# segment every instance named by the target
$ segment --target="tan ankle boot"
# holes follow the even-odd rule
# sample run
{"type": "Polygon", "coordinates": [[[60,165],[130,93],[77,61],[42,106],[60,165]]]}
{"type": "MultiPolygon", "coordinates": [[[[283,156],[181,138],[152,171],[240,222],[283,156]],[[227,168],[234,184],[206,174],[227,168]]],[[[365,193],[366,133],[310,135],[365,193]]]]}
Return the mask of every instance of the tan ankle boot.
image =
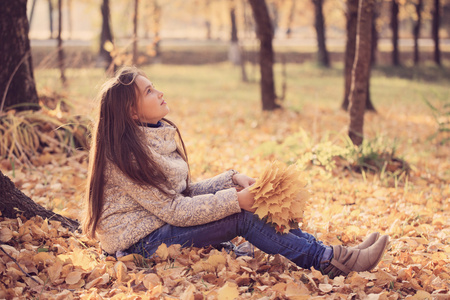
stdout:
{"type": "Polygon", "coordinates": [[[387,235],[383,235],[372,245],[365,249],[358,249],[346,248],[340,245],[332,246],[333,250],[333,257],[330,262],[329,266],[325,268],[322,272],[332,278],[342,275],[346,276],[353,271],[360,272],[365,271],[369,271],[376,267],[383,256],[389,242],[389,238],[387,235]]]}
{"type": "Polygon", "coordinates": [[[367,237],[363,242],[356,246],[352,247],[349,248],[353,249],[365,249],[369,247],[375,243],[378,239],[380,235],[378,232],[374,232],[367,236],[367,237]]]}

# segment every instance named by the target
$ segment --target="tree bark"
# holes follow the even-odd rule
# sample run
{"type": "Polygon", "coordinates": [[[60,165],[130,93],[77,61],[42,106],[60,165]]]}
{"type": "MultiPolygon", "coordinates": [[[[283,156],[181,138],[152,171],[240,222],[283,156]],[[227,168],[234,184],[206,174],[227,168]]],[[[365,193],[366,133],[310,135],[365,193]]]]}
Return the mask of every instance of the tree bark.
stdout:
{"type": "Polygon", "coordinates": [[[370,61],[372,36],[372,22],[374,3],[375,0],[359,0],[357,30],[356,49],[355,58],[352,70],[352,80],[349,99],[349,111],[350,115],[349,136],[354,145],[361,145],[363,140],[363,136],[364,114],[370,75],[370,61]]]}
{"type": "Polygon", "coordinates": [[[0,0],[0,64],[1,68],[0,77],[0,112],[13,105],[21,105],[14,108],[17,110],[34,109],[38,108],[38,96],[36,90],[34,77],[32,60],[28,35],[29,27],[26,11],[27,0],[0,0]]]}
{"type": "Polygon", "coordinates": [[[62,216],[46,209],[36,203],[27,196],[17,189],[12,181],[0,171],[0,210],[3,217],[10,218],[15,218],[19,215],[22,215],[28,219],[35,216],[40,216],[45,219],[53,220],[61,222],[61,225],[72,231],[78,230],[79,225],[78,221],[62,216]]]}
{"type": "Polygon", "coordinates": [[[399,35],[398,20],[399,9],[398,0],[392,0],[391,13],[391,20],[392,40],[392,63],[395,67],[400,65],[399,57],[398,42],[399,35]]]}
{"type": "Polygon", "coordinates": [[[440,19],[440,0],[434,0],[433,14],[432,21],[432,36],[434,43],[434,60],[436,64],[440,66],[441,64],[440,43],[439,37],[440,19]]]}
{"type": "MultiPolygon", "coordinates": [[[[349,98],[352,79],[352,70],[355,58],[356,48],[356,41],[357,39],[356,34],[357,30],[358,8],[358,0],[347,0],[346,24],[347,34],[346,46],[345,50],[344,73],[344,99],[340,107],[344,110],[348,110],[349,102],[349,98]]],[[[370,83],[367,87],[365,107],[366,110],[376,112],[376,110],[371,100],[370,93],[370,83]]],[[[371,49],[371,57],[374,55],[371,49]]],[[[374,22],[372,22],[372,26],[375,26],[374,22]]],[[[372,42],[375,40],[372,36],[372,42]]],[[[373,33],[373,27],[372,29],[372,35],[373,33]]],[[[373,61],[371,58],[371,63],[373,61]]],[[[373,43],[372,48],[373,50],[373,43]]]]}
{"type": "Polygon", "coordinates": [[[64,52],[62,42],[62,0],[58,0],[58,34],[57,38],[58,44],[58,64],[60,71],[60,78],[63,85],[66,85],[65,69],[64,56],[64,52]]]}
{"type": "Polygon", "coordinates": [[[100,37],[100,47],[98,56],[97,61],[98,66],[101,66],[108,70],[112,63],[113,59],[111,55],[111,51],[113,50],[113,35],[111,30],[110,21],[110,11],[109,0],[103,0],[101,5],[102,23],[102,27],[100,37]]]}
{"type": "Polygon", "coordinates": [[[319,65],[326,67],[330,66],[329,56],[326,45],[325,23],[323,13],[323,0],[312,0],[315,8],[315,28],[317,37],[318,53],[318,57],[317,57],[319,65]]]}
{"type": "Polygon", "coordinates": [[[423,0],[418,0],[415,4],[417,19],[413,27],[414,48],[414,65],[418,65],[420,61],[419,52],[419,48],[418,41],[419,39],[421,26],[422,18],[423,0]]]}
{"type": "Polygon", "coordinates": [[[261,89],[262,105],[262,109],[270,111],[280,107],[276,102],[276,98],[275,89],[273,69],[274,57],[272,44],[273,36],[273,30],[269,14],[265,0],[249,0],[253,13],[257,29],[257,35],[260,42],[260,51],[259,55],[261,79],[260,83],[261,89]]]}

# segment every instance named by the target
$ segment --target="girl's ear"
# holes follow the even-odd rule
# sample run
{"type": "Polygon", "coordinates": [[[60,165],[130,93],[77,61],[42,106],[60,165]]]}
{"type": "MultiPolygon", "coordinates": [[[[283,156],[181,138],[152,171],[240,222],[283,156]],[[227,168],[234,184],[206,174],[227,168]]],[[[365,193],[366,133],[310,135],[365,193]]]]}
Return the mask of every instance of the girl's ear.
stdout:
{"type": "Polygon", "coordinates": [[[131,109],[131,117],[135,120],[139,120],[139,118],[136,107],[132,106],[131,109]]]}

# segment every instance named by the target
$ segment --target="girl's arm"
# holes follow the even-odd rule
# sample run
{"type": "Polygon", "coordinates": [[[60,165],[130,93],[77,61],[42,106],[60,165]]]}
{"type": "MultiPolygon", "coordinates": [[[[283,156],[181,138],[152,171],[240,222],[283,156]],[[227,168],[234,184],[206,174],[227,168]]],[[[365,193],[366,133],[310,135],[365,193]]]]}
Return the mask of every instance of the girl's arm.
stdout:
{"type": "Polygon", "coordinates": [[[233,176],[239,172],[232,170],[228,171],[211,178],[194,183],[189,183],[190,196],[194,196],[206,194],[213,194],[217,192],[228,188],[237,186],[233,180],[233,176]]]}
{"type": "Polygon", "coordinates": [[[236,189],[232,188],[219,191],[214,194],[208,194],[191,197],[186,197],[180,194],[174,195],[166,195],[155,188],[151,188],[134,187],[129,193],[140,205],[165,222],[175,226],[186,227],[204,224],[221,219],[230,215],[241,212],[241,208],[238,199],[238,195],[236,189]]]}
{"type": "Polygon", "coordinates": [[[246,188],[255,183],[256,180],[245,175],[241,174],[234,170],[230,170],[212,178],[208,179],[195,183],[191,183],[189,186],[190,192],[190,196],[194,196],[198,195],[215,193],[218,191],[232,187],[239,188],[246,188]]]}

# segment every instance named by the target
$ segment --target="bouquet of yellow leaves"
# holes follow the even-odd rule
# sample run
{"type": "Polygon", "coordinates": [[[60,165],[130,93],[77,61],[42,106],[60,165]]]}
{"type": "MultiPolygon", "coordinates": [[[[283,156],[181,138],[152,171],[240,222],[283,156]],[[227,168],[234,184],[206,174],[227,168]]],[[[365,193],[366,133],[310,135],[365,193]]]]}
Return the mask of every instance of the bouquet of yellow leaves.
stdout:
{"type": "Polygon", "coordinates": [[[254,195],[255,202],[252,208],[256,208],[255,214],[269,223],[273,224],[278,232],[287,233],[289,230],[299,228],[298,220],[303,218],[303,213],[310,194],[306,188],[306,181],[301,178],[300,172],[295,165],[286,166],[280,162],[274,161],[268,165],[262,175],[248,190],[254,195]]]}

